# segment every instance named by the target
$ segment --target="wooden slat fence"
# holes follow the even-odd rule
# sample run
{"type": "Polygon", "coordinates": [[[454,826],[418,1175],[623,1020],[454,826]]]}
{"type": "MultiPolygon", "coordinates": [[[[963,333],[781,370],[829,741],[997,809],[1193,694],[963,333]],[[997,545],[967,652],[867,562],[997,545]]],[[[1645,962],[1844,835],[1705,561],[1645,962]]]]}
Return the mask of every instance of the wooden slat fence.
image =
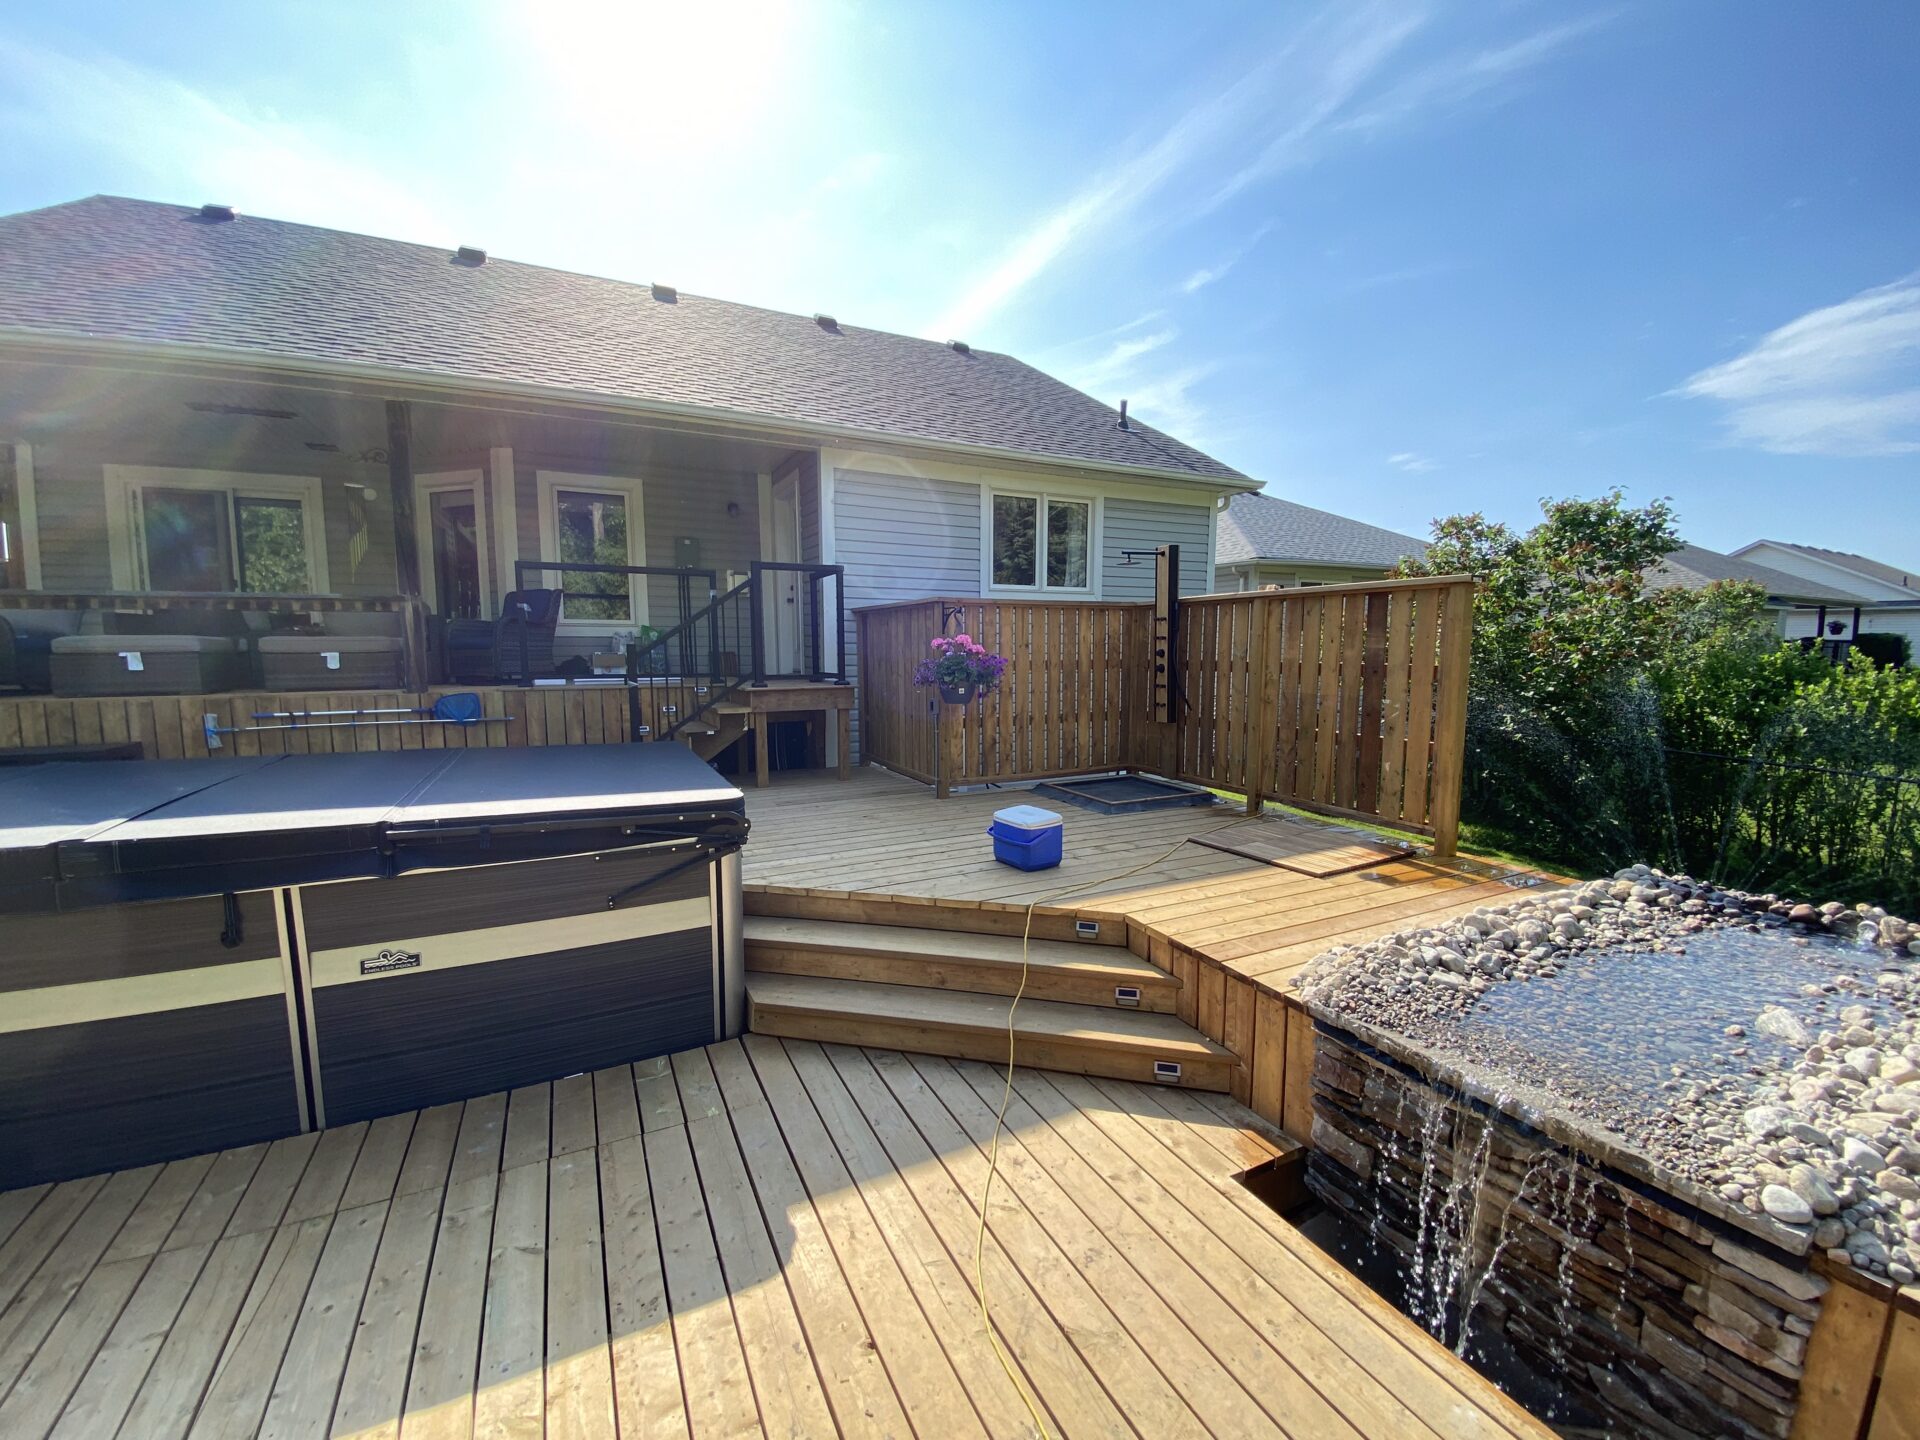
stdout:
{"type": "MultiPolygon", "coordinates": [[[[49,745],[140,742],[149,758],[206,758],[202,716],[213,713],[221,726],[276,723],[250,719],[257,712],[368,709],[429,705],[445,693],[479,693],[486,716],[506,717],[499,724],[387,726],[252,732],[225,736],[218,756],[239,756],[627,742],[629,722],[624,693],[617,687],[488,688],[457,686],[418,691],[239,692],[208,696],[0,698],[0,750],[49,745]]],[[[660,730],[658,707],[677,698],[669,690],[642,689],[643,716],[660,730]]]]}
{"type": "Polygon", "coordinates": [[[956,784],[1015,781],[1119,769],[1127,765],[1129,715],[1136,704],[1137,672],[1130,659],[1131,630],[1146,607],[1134,604],[936,599],[859,610],[861,753],[889,768],[944,789],[956,784]],[[912,671],[941,630],[944,615],[947,635],[967,634],[1010,662],[998,691],[965,707],[935,706],[932,691],[911,685],[912,671]]]}
{"type": "Polygon", "coordinates": [[[934,599],[862,608],[855,613],[858,666],[858,714],[861,756],[923,783],[935,784],[938,760],[935,712],[931,692],[912,684],[912,673],[919,660],[928,655],[931,639],[941,633],[941,619],[946,602],[934,599]]]}
{"type": "Polygon", "coordinates": [[[1133,763],[1180,779],[1336,815],[1375,820],[1433,836],[1442,852],[1450,854],[1457,831],[1473,589],[1470,581],[1449,577],[1202,597],[1182,603],[1174,663],[1181,708],[1175,724],[1143,728],[1133,763]]]}
{"type": "Polygon", "coordinates": [[[1379,821],[1434,837],[1437,852],[1451,855],[1457,837],[1471,626],[1473,583],[1458,576],[1193,598],[1182,602],[1172,667],[1178,695],[1177,719],[1162,725],[1151,720],[1151,606],[1134,604],[935,599],[858,610],[863,756],[937,787],[1123,769],[1142,770],[1331,814],[1379,821]],[[935,707],[910,675],[953,608],[946,633],[966,632],[1010,661],[1001,693],[966,707],[935,707]]]}

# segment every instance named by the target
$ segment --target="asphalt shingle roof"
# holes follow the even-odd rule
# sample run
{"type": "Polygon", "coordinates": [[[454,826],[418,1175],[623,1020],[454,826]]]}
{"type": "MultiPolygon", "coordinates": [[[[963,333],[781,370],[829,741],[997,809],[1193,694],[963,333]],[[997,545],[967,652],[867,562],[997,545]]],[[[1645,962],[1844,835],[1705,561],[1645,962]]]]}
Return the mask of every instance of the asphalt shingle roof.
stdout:
{"type": "Polygon", "coordinates": [[[1234,469],[1136,420],[1122,431],[1114,410],[1009,356],[849,326],[827,331],[810,318],[682,293],[663,301],[647,286],[492,258],[478,266],[455,263],[449,250],[243,215],[231,221],[203,221],[197,208],[101,196],[0,218],[0,331],[242,350],[293,362],[356,363],[476,382],[509,382],[924,441],[1011,451],[1050,461],[1124,467],[1208,480],[1243,480],[1234,469]]]}
{"type": "Polygon", "coordinates": [[[1650,590],[1680,588],[1697,591],[1719,581],[1742,581],[1760,585],[1769,596],[1790,600],[1848,604],[1858,603],[1860,597],[1762,565],[1686,543],[1659,565],[1651,568],[1643,576],[1650,590]]]}
{"type": "Polygon", "coordinates": [[[1390,567],[1406,556],[1424,556],[1426,546],[1421,540],[1265,494],[1236,494],[1218,523],[1217,562],[1224,565],[1260,559],[1322,564],[1390,567]]]}

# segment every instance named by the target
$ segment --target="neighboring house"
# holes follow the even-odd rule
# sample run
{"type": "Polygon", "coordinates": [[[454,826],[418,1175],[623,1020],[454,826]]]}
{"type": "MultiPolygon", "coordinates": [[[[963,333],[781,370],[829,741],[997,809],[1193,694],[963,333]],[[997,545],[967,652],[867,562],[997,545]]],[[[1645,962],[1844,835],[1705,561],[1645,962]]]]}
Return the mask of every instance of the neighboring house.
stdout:
{"type": "Polygon", "coordinates": [[[1648,571],[1645,578],[1650,589],[1681,588],[1698,591],[1718,582],[1733,581],[1756,584],[1765,592],[1768,607],[1785,638],[1806,640],[1817,637],[1834,652],[1841,652],[1860,634],[1889,629],[1915,639],[1920,631],[1910,627],[1920,618],[1920,594],[1912,602],[1872,601],[1821,576],[1774,566],[1771,553],[1761,554],[1754,545],[1728,555],[1688,543],[1648,571]]]}
{"type": "Polygon", "coordinates": [[[1757,540],[1731,553],[1736,557],[1757,562],[1837,591],[1849,598],[1837,615],[1818,617],[1804,613],[1793,616],[1785,633],[1797,637],[1811,635],[1816,624],[1828,632],[1834,623],[1857,624],[1858,633],[1895,633],[1906,637],[1915,655],[1920,657],[1920,575],[1853,553],[1773,540],[1757,540]]]}
{"type": "MultiPolygon", "coordinates": [[[[7,587],[49,591],[286,591],[359,596],[418,593],[437,614],[491,617],[514,582],[516,561],[569,560],[714,570],[723,588],[757,560],[844,565],[846,608],[926,595],[1150,599],[1155,569],[1122,553],[1181,544],[1185,592],[1210,588],[1218,501],[1255,484],[1224,464],[1008,356],[764,309],[490,257],[196,207],[97,197],[0,218],[0,512],[7,587]]],[[[611,594],[565,601],[557,653],[587,654],[640,625],[674,622],[677,580],[660,576],[607,581],[611,594]]],[[[772,645],[790,645],[797,585],[766,602],[772,645]]]]}
{"type": "Polygon", "coordinates": [[[1220,516],[1214,587],[1217,592],[1256,590],[1271,584],[1285,587],[1333,584],[1381,578],[1404,557],[1424,557],[1426,545],[1417,539],[1263,493],[1244,493],[1233,496],[1220,516]]]}

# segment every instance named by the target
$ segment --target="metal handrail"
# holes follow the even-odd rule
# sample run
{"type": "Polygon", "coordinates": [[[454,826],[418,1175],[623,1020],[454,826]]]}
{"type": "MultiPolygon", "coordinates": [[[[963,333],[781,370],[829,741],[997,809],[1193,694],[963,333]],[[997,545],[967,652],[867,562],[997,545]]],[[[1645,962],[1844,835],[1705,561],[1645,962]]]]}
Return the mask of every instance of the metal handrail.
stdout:
{"type": "MultiPolygon", "coordinates": [[[[719,573],[711,569],[695,567],[668,567],[602,564],[595,562],[571,562],[537,559],[516,559],[514,569],[514,590],[525,590],[527,574],[576,573],[651,577],[666,576],[675,578],[680,619],[674,630],[683,630],[694,612],[692,586],[694,580],[705,580],[708,604],[715,598],[719,573]]],[[[628,601],[631,608],[631,591],[569,592],[562,583],[562,617],[566,598],[628,601]]],[[[524,625],[521,632],[522,684],[530,684],[528,640],[524,625]]],[[[683,669],[692,670],[692,657],[683,644],[683,669]]],[[[630,612],[630,624],[639,625],[638,617],[630,612]]]]}
{"type": "MultiPolygon", "coordinates": [[[[756,561],[750,566],[750,582],[757,582],[765,572],[798,572],[806,576],[809,594],[808,619],[808,676],[815,683],[831,682],[843,686],[849,684],[845,664],[845,590],[844,565],[804,562],[756,561]],[[822,632],[822,586],[830,575],[835,580],[835,667],[830,673],[824,666],[824,638],[822,632]]],[[[764,617],[757,605],[753,612],[754,687],[766,687],[764,617]]]]}

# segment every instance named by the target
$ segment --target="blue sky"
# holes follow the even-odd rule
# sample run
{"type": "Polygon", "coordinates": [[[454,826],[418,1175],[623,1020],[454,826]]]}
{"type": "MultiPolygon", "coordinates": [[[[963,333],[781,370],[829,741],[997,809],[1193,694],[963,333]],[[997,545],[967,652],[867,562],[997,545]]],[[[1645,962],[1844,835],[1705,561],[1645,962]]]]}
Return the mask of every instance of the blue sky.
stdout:
{"type": "Polygon", "coordinates": [[[663,6],[580,0],[517,4],[101,4],[80,0],[0,17],[0,210],[28,208],[96,192],[235,204],[244,211],[495,253],[1013,352],[1208,449],[1285,496],[1418,534],[1433,516],[1468,508],[1524,524],[1540,498],[1624,486],[1633,497],[1673,496],[1690,539],[1724,550],[1764,534],[1857,550],[1920,569],[1920,11],[1909,0],[1836,6],[1661,0],[1594,6],[1541,0],[1315,5],[715,3],[663,6]]]}

